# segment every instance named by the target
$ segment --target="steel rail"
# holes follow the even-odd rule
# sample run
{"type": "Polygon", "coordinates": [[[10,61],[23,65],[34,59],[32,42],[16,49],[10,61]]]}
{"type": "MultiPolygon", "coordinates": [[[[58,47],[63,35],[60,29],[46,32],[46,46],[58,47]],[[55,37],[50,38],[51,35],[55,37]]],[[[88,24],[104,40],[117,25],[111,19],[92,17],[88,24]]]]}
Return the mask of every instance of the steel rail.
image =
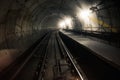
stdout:
{"type": "Polygon", "coordinates": [[[83,75],[82,70],[80,73],[80,71],[76,65],[76,63],[73,58],[73,57],[63,42],[59,35],[59,32],[57,35],[59,41],[57,42],[60,42],[68,57],[70,61],[75,69],[81,80],[88,80],[84,74],[84,78],[83,76],[82,73],[83,75]]]}

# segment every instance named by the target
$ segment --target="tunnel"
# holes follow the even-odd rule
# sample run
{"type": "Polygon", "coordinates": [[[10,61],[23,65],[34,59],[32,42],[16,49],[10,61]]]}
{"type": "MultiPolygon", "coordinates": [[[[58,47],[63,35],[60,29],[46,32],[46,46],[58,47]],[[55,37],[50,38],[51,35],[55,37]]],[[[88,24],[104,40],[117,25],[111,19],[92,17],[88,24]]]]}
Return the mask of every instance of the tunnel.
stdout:
{"type": "Polygon", "coordinates": [[[0,80],[120,80],[120,21],[120,4],[118,0],[0,0],[0,80]]]}

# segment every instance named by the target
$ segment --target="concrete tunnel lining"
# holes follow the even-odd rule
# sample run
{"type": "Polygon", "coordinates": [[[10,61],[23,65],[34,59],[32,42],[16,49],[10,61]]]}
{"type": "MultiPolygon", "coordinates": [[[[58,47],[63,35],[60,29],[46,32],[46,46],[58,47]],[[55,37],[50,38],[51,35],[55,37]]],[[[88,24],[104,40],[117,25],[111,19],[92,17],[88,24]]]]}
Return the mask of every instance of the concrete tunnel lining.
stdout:
{"type": "MultiPolygon", "coordinates": [[[[92,4],[101,0],[92,0],[94,1],[89,0],[83,1],[85,0],[1,0],[0,3],[0,55],[3,54],[0,57],[0,59],[4,59],[0,61],[9,61],[7,59],[8,56],[11,60],[12,61],[16,59],[16,56],[17,58],[19,54],[20,56],[24,51],[38,39],[40,35],[41,34],[49,30],[48,27],[44,29],[45,28],[41,26],[45,23],[43,19],[47,16],[54,14],[58,15],[57,17],[61,16],[59,14],[75,16],[75,12],[74,7],[77,6],[81,7],[81,2],[83,2],[87,3],[92,4]],[[13,54],[11,53],[16,53],[13,59],[13,54]],[[43,24],[40,23],[43,21],[43,24]],[[2,56],[4,55],[5,55],[4,57],[2,56]],[[18,55],[16,55],[17,53],[18,55]],[[89,2],[90,1],[92,2],[89,2]]],[[[107,10],[109,11],[104,10],[101,10],[101,13],[99,13],[100,15],[105,14],[107,17],[112,15],[116,13],[111,12],[115,9],[113,8],[111,8],[107,10]],[[106,14],[108,14],[108,12],[112,13],[109,15],[106,14]]],[[[115,16],[111,17],[113,20],[116,19],[113,23],[116,25],[111,24],[114,26],[120,27],[119,26],[119,17],[118,18],[116,14],[115,16]]],[[[104,21],[109,23],[111,21],[104,19],[104,21]]],[[[7,65],[11,64],[6,62],[6,65],[4,66],[9,66],[7,65]]],[[[2,70],[3,68],[0,66],[0,67],[2,70]]],[[[105,29],[107,32],[106,28],[105,29]]],[[[108,0],[110,1],[112,0],[108,0]]],[[[104,4],[106,4],[105,2],[104,4]]],[[[54,15],[53,17],[55,17],[54,15]]]]}
{"type": "MultiPolygon", "coordinates": [[[[0,51],[1,49],[0,54],[4,55],[6,56],[0,56],[2,62],[3,60],[5,65],[3,67],[1,63],[1,70],[5,68],[5,66],[7,66],[18,57],[18,53],[20,55],[31,45],[37,40],[38,40],[40,34],[45,33],[43,32],[47,30],[42,30],[41,32],[41,27],[39,30],[39,24],[44,18],[46,16],[53,13],[58,13],[57,10],[60,7],[57,5],[61,5],[58,1],[42,0],[23,0],[3,0],[1,1],[0,10],[0,24],[1,22],[0,29],[0,51]],[[15,55],[11,54],[13,53],[17,53],[15,55]],[[12,60],[7,60],[10,58],[12,60]],[[54,8],[55,10],[51,9],[54,8]],[[13,57],[14,55],[14,59],[13,57]],[[9,62],[6,62],[7,61],[9,62]]],[[[63,9],[62,7],[61,9],[63,9]]]]}

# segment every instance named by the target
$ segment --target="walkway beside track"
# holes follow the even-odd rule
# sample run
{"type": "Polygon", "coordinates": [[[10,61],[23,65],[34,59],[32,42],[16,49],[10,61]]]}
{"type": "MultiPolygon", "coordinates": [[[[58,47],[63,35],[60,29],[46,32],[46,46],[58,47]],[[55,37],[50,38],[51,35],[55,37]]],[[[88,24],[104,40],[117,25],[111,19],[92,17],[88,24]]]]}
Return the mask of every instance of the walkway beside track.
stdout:
{"type": "Polygon", "coordinates": [[[120,70],[120,48],[116,48],[107,44],[97,41],[86,36],[80,35],[77,34],[77,35],[71,32],[61,31],[61,32],[69,37],[74,40],[78,42],[78,43],[92,51],[92,52],[100,58],[104,60],[109,63],[115,67],[119,68],[120,70]]]}

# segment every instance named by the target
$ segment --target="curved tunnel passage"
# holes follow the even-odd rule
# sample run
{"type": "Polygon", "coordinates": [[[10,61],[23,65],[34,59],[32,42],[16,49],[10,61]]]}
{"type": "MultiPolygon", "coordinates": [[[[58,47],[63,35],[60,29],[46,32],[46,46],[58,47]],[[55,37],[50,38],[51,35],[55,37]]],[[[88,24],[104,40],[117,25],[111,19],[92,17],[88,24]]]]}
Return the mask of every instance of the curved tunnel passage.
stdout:
{"type": "MultiPolygon", "coordinates": [[[[77,30],[89,31],[97,32],[96,31],[103,33],[101,34],[104,34],[104,32],[116,34],[117,33],[119,33],[120,29],[120,22],[119,24],[120,17],[120,13],[119,2],[118,4],[117,0],[111,1],[113,0],[1,0],[0,3],[0,65],[2,65],[7,66],[19,56],[36,41],[39,39],[39,36],[44,34],[52,29],[56,29],[57,27],[59,30],[58,22],[64,18],[64,16],[71,16],[72,20],[74,24],[72,26],[72,30],[77,30]],[[88,22],[94,21],[92,22],[97,23],[97,26],[95,27],[90,27],[94,25],[92,24],[88,23],[85,27],[85,23],[80,20],[76,14],[80,11],[78,11],[79,7],[80,9],[84,7],[83,5],[87,5],[91,6],[88,8],[94,13],[97,15],[97,19],[89,18],[91,20],[88,22]]],[[[1,67],[0,71],[5,68],[0,66],[1,67]]],[[[86,15],[88,14],[83,13],[86,15]]],[[[70,28],[65,28],[68,29],[70,28]]]]}

